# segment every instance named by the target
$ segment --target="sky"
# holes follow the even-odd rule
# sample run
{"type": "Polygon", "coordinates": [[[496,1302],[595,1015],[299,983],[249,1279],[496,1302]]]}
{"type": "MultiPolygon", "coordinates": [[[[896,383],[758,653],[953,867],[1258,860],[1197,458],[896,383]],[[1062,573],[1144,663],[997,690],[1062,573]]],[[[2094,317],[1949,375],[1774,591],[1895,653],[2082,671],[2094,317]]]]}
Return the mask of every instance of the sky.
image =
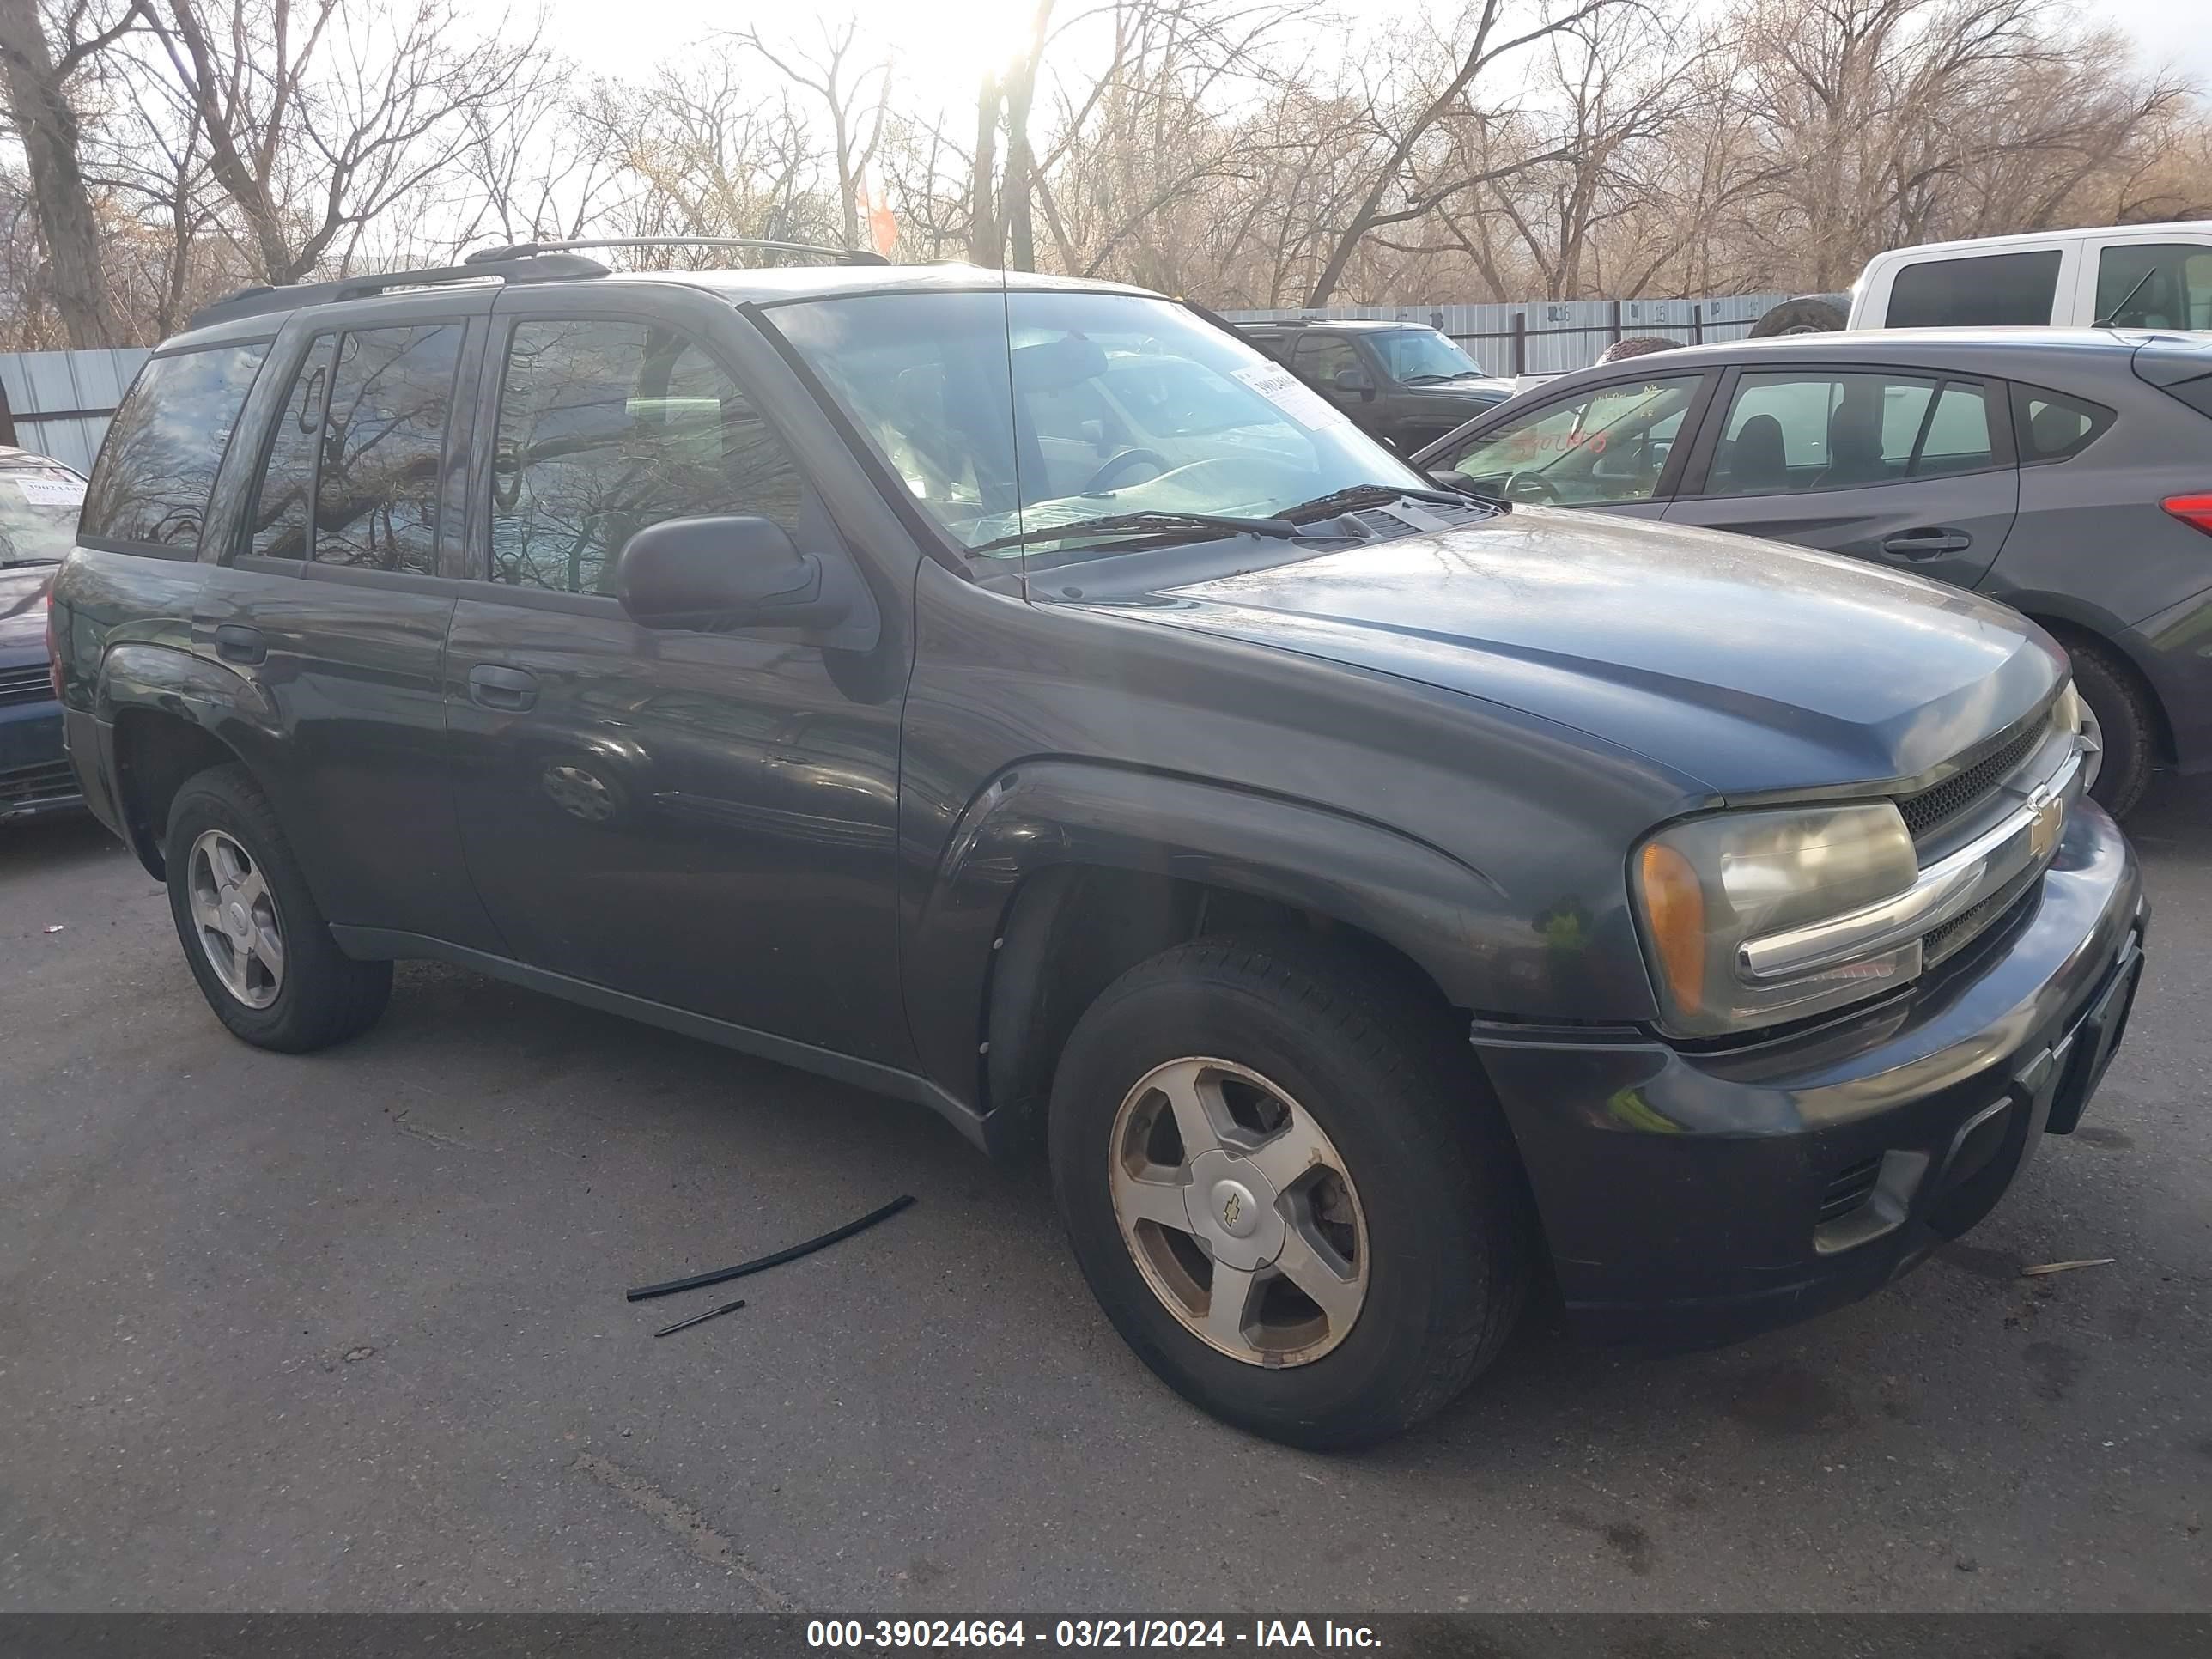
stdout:
{"type": "MultiPolygon", "coordinates": [[[[1010,58],[1022,47],[1032,0],[789,0],[774,8],[719,0],[546,0],[550,43],[592,70],[629,77],[641,76],[659,59],[719,30],[737,30],[758,19],[770,35],[804,28],[810,15],[823,12],[838,18],[852,10],[896,53],[909,86],[939,90],[949,108],[967,104],[977,77],[980,54],[1010,58]]],[[[2081,8],[2084,16],[2118,26],[2134,40],[2137,57],[2147,65],[2172,64],[2212,93],[2212,22],[2206,16],[2206,0],[2095,0],[2081,8]]],[[[473,0],[487,13],[508,10],[508,0],[473,0]]]]}

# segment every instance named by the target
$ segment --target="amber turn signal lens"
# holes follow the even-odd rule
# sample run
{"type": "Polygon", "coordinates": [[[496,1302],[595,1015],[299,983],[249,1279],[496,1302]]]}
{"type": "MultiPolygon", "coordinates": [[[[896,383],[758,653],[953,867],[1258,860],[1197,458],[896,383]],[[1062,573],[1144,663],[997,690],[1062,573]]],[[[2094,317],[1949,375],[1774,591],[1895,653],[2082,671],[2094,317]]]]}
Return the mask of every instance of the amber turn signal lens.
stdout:
{"type": "Polygon", "coordinates": [[[1706,949],[1704,896],[1698,876],[1687,857],[1672,847],[1656,842],[1645,845],[1641,854],[1641,878],[1645,909],[1657,955],[1679,1009],[1694,1014],[1703,1007],[1706,949]]]}

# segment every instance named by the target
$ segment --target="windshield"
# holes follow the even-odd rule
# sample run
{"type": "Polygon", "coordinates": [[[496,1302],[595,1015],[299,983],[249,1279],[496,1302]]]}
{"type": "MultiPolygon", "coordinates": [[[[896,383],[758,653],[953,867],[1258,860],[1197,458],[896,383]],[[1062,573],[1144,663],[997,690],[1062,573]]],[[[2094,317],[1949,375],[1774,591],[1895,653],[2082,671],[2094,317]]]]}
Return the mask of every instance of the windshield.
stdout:
{"type": "Polygon", "coordinates": [[[1370,342],[1382,358],[1392,380],[1401,384],[1479,376],[1484,373],[1477,362],[1449,337],[1433,330],[1413,329],[1376,334],[1370,342]]]}
{"type": "Polygon", "coordinates": [[[13,469],[0,473],[0,565],[60,562],[71,550],[85,490],[84,480],[57,464],[50,466],[13,469]]]}
{"type": "MultiPolygon", "coordinates": [[[[1427,482],[1355,428],[1345,416],[1250,345],[1165,300],[1109,293],[994,291],[881,295],[790,304],[774,310],[775,323],[806,356],[919,505],[966,549],[1020,536],[1030,557],[1077,558],[1143,545],[1146,538],[1188,541],[1235,532],[1215,526],[1072,528],[1102,518],[1141,513],[1264,518],[1358,483],[1421,489],[1427,482]]],[[[981,560],[1018,560],[1024,546],[977,552],[981,560]]]]}

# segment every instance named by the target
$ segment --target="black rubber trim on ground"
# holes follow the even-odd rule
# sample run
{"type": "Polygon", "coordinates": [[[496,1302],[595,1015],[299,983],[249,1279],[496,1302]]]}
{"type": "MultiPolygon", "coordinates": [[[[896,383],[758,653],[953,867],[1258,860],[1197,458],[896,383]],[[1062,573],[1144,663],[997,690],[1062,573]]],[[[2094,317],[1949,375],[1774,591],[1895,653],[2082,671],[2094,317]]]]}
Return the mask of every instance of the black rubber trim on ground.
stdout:
{"type": "Polygon", "coordinates": [[[880,1208],[811,1240],[736,1266],[664,1283],[630,1289],[626,1293],[626,1300],[634,1303],[722,1283],[770,1268],[811,1254],[869,1228],[915,1204],[912,1194],[902,1194],[880,1208]]]}

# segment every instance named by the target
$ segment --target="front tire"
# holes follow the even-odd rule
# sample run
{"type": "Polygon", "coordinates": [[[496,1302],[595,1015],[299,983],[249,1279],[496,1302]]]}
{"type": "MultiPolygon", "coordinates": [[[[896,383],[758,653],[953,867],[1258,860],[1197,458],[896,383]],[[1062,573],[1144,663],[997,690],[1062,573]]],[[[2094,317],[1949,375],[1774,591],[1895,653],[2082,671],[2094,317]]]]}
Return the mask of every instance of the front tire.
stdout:
{"type": "Polygon", "coordinates": [[[2140,802],[2156,763],[2155,719],[2148,697],[2131,672],[2098,647],[2070,640],[2065,641],[2077,690],[2096,726],[2101,755],[2088,793],[2116,819],[2124,818],[2140,802]]]}
{"type": "Polygon", "coordinates": [[[187,779],[171,804],[165,846],[166,878],[173,915],[188,964],[210,1007],[233,1034],[257,1047],[289,1053],[314,1051],[357,1035],[376,1022],[389,999],[392,963],[355,961],[338,951],[265,796],[243,766],[231,763],[187,779]]]}
{"type": "Polygon", "coordinates": [[[1269,1438],[1320,1450],[1374,1443],[1441,1410],[1493,1359],[1511,1329],[1529,1278],[1530,1215],[1509,1131],[1447,1028],[1390,975],[1297,935],[1196,940],[1140,963],[1107,988],[1076,1025],[1057,1067],[1049,1111],[1050,1164],[1060,1211],[1085,1279],[1122,1337],[1168,1384],[1214,1416],[1269,1438]]]}

